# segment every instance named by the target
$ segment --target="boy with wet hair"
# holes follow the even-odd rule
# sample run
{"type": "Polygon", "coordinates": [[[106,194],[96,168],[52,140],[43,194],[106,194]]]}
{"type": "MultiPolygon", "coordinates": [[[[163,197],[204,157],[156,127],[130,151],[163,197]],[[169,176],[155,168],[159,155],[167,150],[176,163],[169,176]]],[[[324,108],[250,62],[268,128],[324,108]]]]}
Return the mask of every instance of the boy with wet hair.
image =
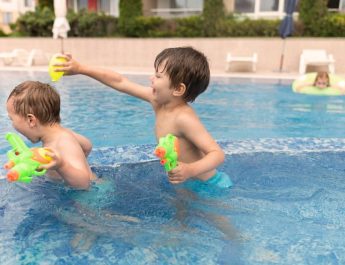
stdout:
{"type": "Polygon", "coordinates": [[[59,71],[63,71],[67,74],[71,75],[76,74],[83,74],[95,79],[108,86],[120,92],[125,93],[149,102],[152,106],[156,116],[155,132],[157,140],[158,139],[170,133],[178,137],[180,150],[177,167],[168,172],[169,181],[173,184],[177,184],[182,183],[189,179],[195,179],[207,184],[216,185],[220,187],[225,188],[232,186],[230,178],[224,173],[215,170],[224,160],[224,153],[220,147],[215,141],[205,128],[188,102],[193,102],[201,93],[205,91],[209,83],[210,77],[209,65],[206,57],[200,52],[190,47],[178,47],[176,48],[168,48],[159,53],[154,62],[155,74],[151,78],[151,87],[146,87],[131,81],[119,73],[109,70],[80,64],[69,55],[62,56],[68,61],[64,63],[57,64],[59,71]]]}
{"type": "Polygon", "coordinates": [[[88,189],[93,175],[86,159],[92,148],[92,144],[87,138],[61,126],[60,121],[60,96],[49,84],[45,84],[37,81],[27,81],[20,84],[13,89],[8,98],[6,106],[9,118],[12,122],[12,126],[32,142],[35,143],[42,141],[42,146],[51,151],[47,153],[52,159],[50,163],[41,165],[40,168],[48,170],[47,175],[53,179],[62,181],[72,187],[80,189],[88,189]]]}

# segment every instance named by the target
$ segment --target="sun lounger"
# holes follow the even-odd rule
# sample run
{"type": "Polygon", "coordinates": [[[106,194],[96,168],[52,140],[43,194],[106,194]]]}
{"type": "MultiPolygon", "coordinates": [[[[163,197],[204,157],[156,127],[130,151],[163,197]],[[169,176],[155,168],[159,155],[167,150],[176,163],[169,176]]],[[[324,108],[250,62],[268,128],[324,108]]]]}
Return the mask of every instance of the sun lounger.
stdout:
{"type": "Polygon", "coordinates": [[[0,53],[0,59],[2,59],[4,65],[15,65],[26,66],[30,66],[34,65],[34,62],[36,58],[44,58],[48,63],[49,59],[48,56],[41,50],[37,49],[33,49],[29,51],[28,51],[24,49],[17,48],[19,49],[15,49],[10,52],[6,52],[0,53]]]}
{"type": "Polygon", "coordinates": [[[335,61],[332,54],[327,54],[326,50],[320,49],[306,49],[304,50],[303,50],[301,55],[300,58],[299,69],[299,73],[302,74],[306,73],[307,67],[308,65],[317,66],[327,66],[329,71],[332,75],[335,71],[335,67],[334,65],[335,61]]]}
{"type": "Polygon", "coordinates": [[[231,53],[228,53],[226,59],[226,71],[229,71],[230,69],[231,64],[236,63],[247,63],[251,64],[251,68],[253,72],[256,72],[256,66],[258,59],[257,53],[254,53],[252,56],[246,57],[233,56],[231,53]]]}

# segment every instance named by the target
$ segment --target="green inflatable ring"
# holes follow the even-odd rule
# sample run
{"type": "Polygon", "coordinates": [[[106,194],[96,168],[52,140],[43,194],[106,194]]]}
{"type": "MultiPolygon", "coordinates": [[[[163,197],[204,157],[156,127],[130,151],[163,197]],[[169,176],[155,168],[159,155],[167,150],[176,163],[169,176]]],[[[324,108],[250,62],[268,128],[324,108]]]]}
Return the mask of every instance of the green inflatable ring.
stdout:
{"type": "Polygon", "coordinates": [[[330,80],[330,85],[332,86],[323,89],[313,86],[307,86],[303,87],[300,91],[297,91],[297,87],[302,84],[307,82],[308,83],[313,83],[315,79],[316,75],[316,73],[309,73],[307,74],[302,76],[294,81],[292,85],[292,89],[295,93],[299,93],[317,95],[326,95],[330,96],[345,95],[345,79],[339,76],[333,74],[329,74],[330,80]],[[339,86],[344,88],[344,91],[342,91],[338,88],[339,86]]]}

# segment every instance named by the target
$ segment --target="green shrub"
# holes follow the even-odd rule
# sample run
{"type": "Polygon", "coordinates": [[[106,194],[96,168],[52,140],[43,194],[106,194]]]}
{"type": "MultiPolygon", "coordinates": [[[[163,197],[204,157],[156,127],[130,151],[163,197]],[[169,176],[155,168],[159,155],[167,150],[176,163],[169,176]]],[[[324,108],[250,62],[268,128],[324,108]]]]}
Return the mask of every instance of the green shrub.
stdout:
{"type": "Polygon", "coordinates": [[[8,35],[5,33],[3,33],[5,32],[0,29],[0,37],[6,37],[8,35]]]}
{"type": "Polygon", "coordinates": [[[204,31],[203,26],[203,18],[200,16],[192,16],[188,17],[175,19],[176,26],[175,31],[175,36],[178,37],[199,37],[203,36],[204,31]]]}
{"type": "Polygon", "coordinates": [[[52,10],[54,10],[54,0],[39,0],[38,2],[39,8],[42,8],[47,7],[51,9],[52,10]]]}
{"type": "Polygon", "coordinates": [[[118,34],[117,29],[117,18],[107,15],[103,13],[89,12],[86,10],[81,10],[80,12],[76,13],[69,11],[67,16],[71,29],[68,34],[69,36],[80,37],[97,37],[114,36],[118,34]]]}
{"type": "Polygon", "coordinates": [[[133,33],[132,29],[136,27],[136,18],[142,16],[142,1],[140,0],[120,0],[119,5],[120,14],[119,17],[119,28],[123,35],[127,36],[131,36],[134,34],[133,33]]]}
{"type": "Polygon", "coordinates": [[[126,26],[126,31],[125,33],[127,37],[152,37],[156,34],[160,32],[160,27],[164,22],[163,18],[157,17],[145,17],[142,16],[134,18],[128,22],[126,26]]]}
{"type": "Polygon", "coordinates": [[[345,37],[345,14],[335,13],[337,14],[330,14],[325,17],[321,20],[319,24],[319,28],[314,28],[314,32],[316,36],[325,37],[345,37]]]}
{"type": "Polygon", "coordinates": [[[17,20],[14,28],[17,34],[21,36],[44,37],[52,36],[52,28],[54,20],[54,14],[52,10],[47,7],[42,8],[36,8],[35,12],[30,11],[20,16],[17,20]]]}
{"type": "Polygon", "coordinates": [[[205,0],[204,2],[203,15],[202,13],[203,18],[204,36],[207,37],[213,37],[222,36],[224,31],[225,23],[225,12],[223,0],[205,0]]]}
{"type": "Polygon", "coordinates": [[[225,36],[230,37],[273,37],[279,36],[278,31],[278,27],[280,23],[280,20],[263,20],[265,19],[253,20],[248,19],[240,20],[236,20],[231,18],[226,20],[226,29],[225,36]]]}
{"type": "Polygon", "coordinates": [[[303,23],[304,31],[304,35],[309,36],[315,36],[323,21],[322,21],[325,16],[327,16],[328,11],[327,6],[328,0],[300,0],[299,5],[299,20],[303,23]]]}

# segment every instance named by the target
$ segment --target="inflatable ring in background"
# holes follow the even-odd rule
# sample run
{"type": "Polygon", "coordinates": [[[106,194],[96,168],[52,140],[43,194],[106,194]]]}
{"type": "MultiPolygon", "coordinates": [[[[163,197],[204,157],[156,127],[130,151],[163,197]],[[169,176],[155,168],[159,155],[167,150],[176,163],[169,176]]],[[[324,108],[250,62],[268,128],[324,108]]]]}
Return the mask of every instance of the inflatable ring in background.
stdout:
{"type": "Polygon", "coordinates": [[[304,83],[314,83],[315,78],[317,73],[308,73],[295,80],[292,85],[292,89],[295,93],[299,93],[315,95],[326,95],[330,96],[345,95],[345,83],[345,79],[341,77],[334,74],[329,74],[330,82],[330,87],[325,88],[321,89],[317,87],[313,86],[307,86],[300,88],[300,91],[297,91],[297,87],[304,83]],[[344,88],[343,92],[338,88],[340,87],[344,88]]]}

